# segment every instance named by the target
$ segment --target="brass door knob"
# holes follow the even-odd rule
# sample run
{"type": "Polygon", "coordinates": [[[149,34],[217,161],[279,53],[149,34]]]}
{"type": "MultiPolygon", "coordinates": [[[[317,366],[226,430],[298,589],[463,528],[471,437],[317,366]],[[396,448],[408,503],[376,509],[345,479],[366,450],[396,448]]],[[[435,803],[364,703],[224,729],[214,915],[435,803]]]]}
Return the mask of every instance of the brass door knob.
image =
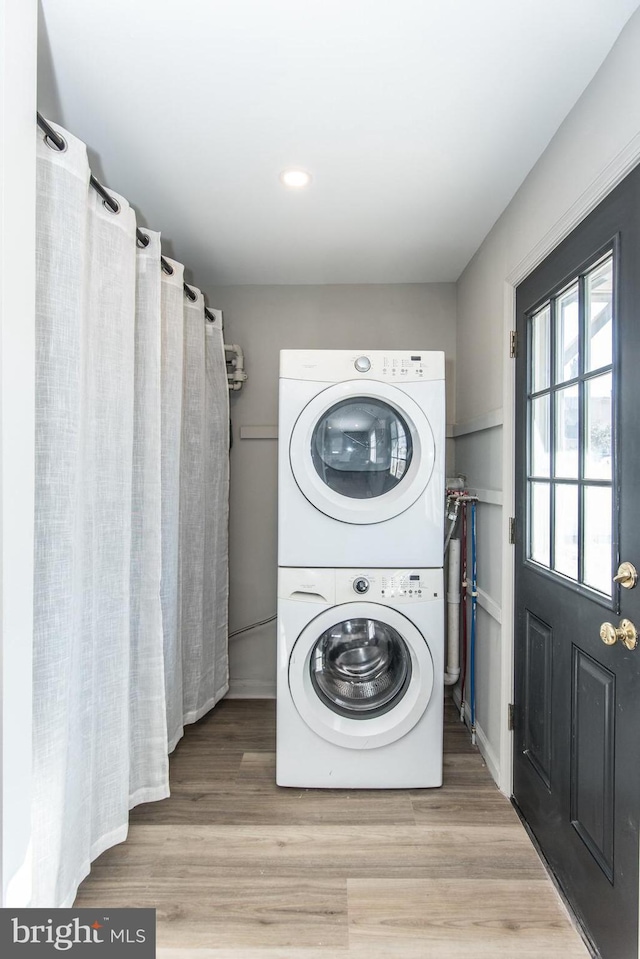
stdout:
{"type": "Polygon", "coordinates": [[[638,636],[637,631],[633,623],[630,620],[622,619],[619,628],[608,622],[603,623],[600,628],[600,639],[607,645],[614,645],[618,641],[622,642],[627,649],[632,650],[636,648],[638,641],[638,636]]]}
{"type": "Polygon", "coordinates": [[[613,581],[619,584],[626,589],[630,589],[636,586],[638,579],[638,574],[636,568],[630,562],[626,561],[620,564],[616,575],[614,576],[613,581]]]}

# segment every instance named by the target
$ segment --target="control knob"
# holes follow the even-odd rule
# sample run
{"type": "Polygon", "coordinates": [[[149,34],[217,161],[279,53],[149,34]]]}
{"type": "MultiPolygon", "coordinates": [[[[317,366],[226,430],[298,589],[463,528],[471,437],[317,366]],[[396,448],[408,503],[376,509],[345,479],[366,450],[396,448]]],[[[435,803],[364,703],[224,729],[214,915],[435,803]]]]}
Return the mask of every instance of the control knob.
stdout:
{"type": "Polygon", "coordinates": [[[364,373],[369,371],[371,367],[371,362],[367,356],[359,356],[355,361],[354,366],[358,372],[364,373]]]}
{"type": "Polygon", "coordinates": [[[361,594],[363,594],[367,592],[369,588],[369,581],[364,577],[360,577],[355,580],[353,584],[355,591],[361,594]]]}

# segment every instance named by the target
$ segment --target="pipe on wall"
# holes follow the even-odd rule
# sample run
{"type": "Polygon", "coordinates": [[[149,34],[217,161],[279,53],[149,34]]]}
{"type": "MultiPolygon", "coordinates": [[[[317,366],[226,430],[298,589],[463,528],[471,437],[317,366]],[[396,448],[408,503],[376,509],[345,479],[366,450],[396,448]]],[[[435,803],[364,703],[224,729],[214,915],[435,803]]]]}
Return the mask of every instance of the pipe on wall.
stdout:
{"type": "Polygon", "coordinates": [[[471,503],[471,618],[470,641],[470,699],[471,721],[471,744],[476,745],[476,720],[475,663],[477,620],[477,600],[478,596],[477,583],[477,524],[476,520],[477,504],[474,499],[471,503]]]}
{"type": "Polygon", "coordinates": [[[444,682],[446,686],[454,685],[458,681],[460,674],[460,651],[459,646],[460,624],[460,577],[461,545],[459,539],[450,539],[448,551],[447,624],[447,656],[444,682]]]}
{"type": "Polygon", "coordinates": [[[225,344],[224,349],[225,349],[227,368],[227,377],[230,391],[239,391],[247,379],[247,375],[244,369],[244,356],[242,348],[237,344],[225,344]]]}

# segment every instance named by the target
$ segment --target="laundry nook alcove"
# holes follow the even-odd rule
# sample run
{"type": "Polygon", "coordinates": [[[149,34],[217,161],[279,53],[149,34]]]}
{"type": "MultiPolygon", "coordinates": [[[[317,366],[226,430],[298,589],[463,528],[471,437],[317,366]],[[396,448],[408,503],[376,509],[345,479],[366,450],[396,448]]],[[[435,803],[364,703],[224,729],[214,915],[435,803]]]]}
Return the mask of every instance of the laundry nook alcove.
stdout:
{"type": "Polygon", "coordinates": [[[631,412],[636,409],[640,256],[640,13],[637,0],[539,0],[438,3],[434,0],[215,0],[138,0],[2,0],[0,184],[1,490],[0,954],[100,947],[163,959],[570,959],[640,959],[640,771],[634,742],[639,716],[637,459],[631,412]]]}

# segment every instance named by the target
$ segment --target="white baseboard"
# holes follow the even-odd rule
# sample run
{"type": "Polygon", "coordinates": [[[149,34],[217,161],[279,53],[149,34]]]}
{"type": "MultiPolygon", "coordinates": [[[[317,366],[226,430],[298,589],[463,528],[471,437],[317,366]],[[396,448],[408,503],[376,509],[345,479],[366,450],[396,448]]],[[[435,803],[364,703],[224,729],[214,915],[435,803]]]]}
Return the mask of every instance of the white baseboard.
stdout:
{"type": "Polygon", "coordinates": [[[229,685],[229,690],[225,698],[236,699],[276,699],[276,686],[275,682],[271,682],[258,680],[235,680],[231,679],[229,685]]]}
{"type": "MultiPolygon", "coordinates": [[[[500,774],[500,765],[496,756],[482,727],[476,721],[476,734],[477,744],[489,771],[499,787],[501,779],[500,774]]],[[[453,700],[459,712],[461,701],[461,693],[457,686],[453,691],[453,700]]],[[[471,721],[469,704],[465,702],[465,721],[470,728],[471,721]]]]}

